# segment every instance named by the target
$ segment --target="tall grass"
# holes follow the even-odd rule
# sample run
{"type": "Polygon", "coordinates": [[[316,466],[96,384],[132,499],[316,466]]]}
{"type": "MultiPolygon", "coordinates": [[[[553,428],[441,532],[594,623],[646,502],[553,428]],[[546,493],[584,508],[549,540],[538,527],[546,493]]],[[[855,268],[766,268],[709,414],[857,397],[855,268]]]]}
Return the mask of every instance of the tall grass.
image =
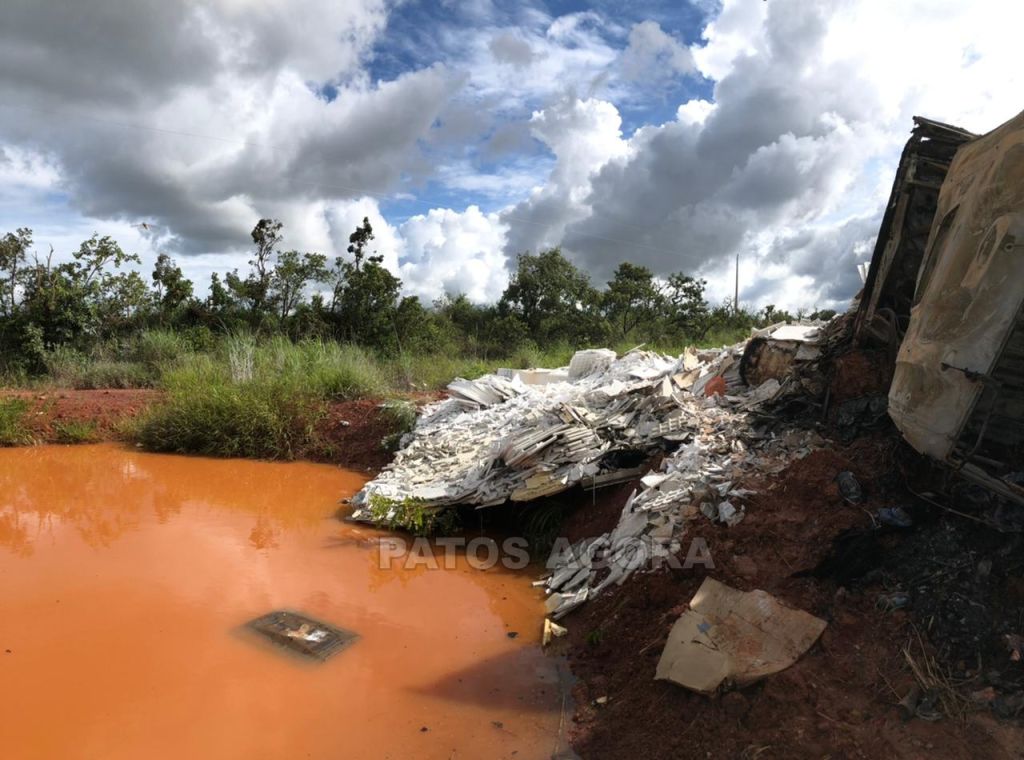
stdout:
{"type": "MultiPolygon", "coordinates": [[[[385,358],[359,346],[312,338],[295,343],[283,336],[260,340],[246,331],[217,338],[208,332],[198,336],[164,330],[148,330],[126,340],[100,344],[86,355],[66,346],[46,352],[47,385],[86,389],[99,388],[174,387],[182,377],[199,373],[213,382],[262,383],[272,378],[295,390],[324,399],[348,399],[402,392],[443,389],[454,377],[474,378],[502,367],[519,368],[567,366],[575,349],[567,344],[558,344],[541,349],[529,342],[504,357],[484,357],[446,353],[414,354],[385,358]]],[[[706,335],[698,347],[713,347],[737,342],[747,336],[746,329],[724,329],[706,335]]],[[[643,347],[675,356],[683,351],[684,345],[649,344],[643,347]]],[[[29,386],[25,378],[9,371],[3,376],[10,385],[29,386]]],[[[613,347],[621,355],[636,345],[623,341],[613,347]]]]}
{"type": "Polygon", "coordinates": [[[202,374],[179,375],[165,401],[145,411],[136,424],[135,435],[145,448],[156,451],[199,454],[213,456],[271,459],[291,459],[299,456],[315,444],[316,424],[323,408],[315,399],[296,393],[285,384],[270,382],[195,382],[202,374]]]}
{"type": "Polygon", "coordinates": [[[277,377],[299,391],[330,399],[348,399],[379,395],[388,389],[387,378],[380,361],[370,353],[358,346],[311,339],[292,344],[287,338],[277,337],[259,347],[255,354],[256,372],[259,377],[277,377]]]}
{"type": "Polygon", "coordinates": [[[235,335],[225,341],[218,353],[192,355],[165,371],[162,382],[168,397],[143,415],[136,427],[136,437],[147,448],[158,451],[290,460],[319,446],[316,428],[327,400],[379,395],[387,388],[377,360],[357,347],[308,340],[295,344],[282,337],[259,345],[251,336],[235,335]]]}
{"type": "Polygon", "coordinates": [[[128,351],[132,359],[149,367],[157,369],[172,365],[194,352],[192,346],[184,334],[168,330],[147,330],[140,333],[131,344],[128,351]]]}
{"type": "Polygon", "coordinates": [[[25,417],[30,403],[23,399],[12,398],[10,399],[0,399],[0,446],[15,446],[28,444],[32,442],[32,436],[25,423],[25,417]]]}
{"type": "Polygon", "coordinates": [[[254,372],[256,344],[255,340],[250,334],[230,335],[225,342],[225,352],[230,376],[232,381],[236,383],[250,382],[253,378],[254,372]]]}

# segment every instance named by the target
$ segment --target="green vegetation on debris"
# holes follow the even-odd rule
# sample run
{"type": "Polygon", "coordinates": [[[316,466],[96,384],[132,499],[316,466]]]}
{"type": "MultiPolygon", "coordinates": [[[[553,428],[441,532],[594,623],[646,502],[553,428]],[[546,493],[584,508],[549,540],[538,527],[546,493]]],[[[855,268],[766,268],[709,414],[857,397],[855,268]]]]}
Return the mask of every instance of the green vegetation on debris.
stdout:
{"type": "Polygon", "coordinates": [[[369,510],[375,524],[393,530],[403,530],[418,536],[446,535],[455,531],[459,526],[458,514],[452,509],[427,508],[419,501],[411,498],[400,501],[393,501],[374,493],[369,500],[369,510]]]}

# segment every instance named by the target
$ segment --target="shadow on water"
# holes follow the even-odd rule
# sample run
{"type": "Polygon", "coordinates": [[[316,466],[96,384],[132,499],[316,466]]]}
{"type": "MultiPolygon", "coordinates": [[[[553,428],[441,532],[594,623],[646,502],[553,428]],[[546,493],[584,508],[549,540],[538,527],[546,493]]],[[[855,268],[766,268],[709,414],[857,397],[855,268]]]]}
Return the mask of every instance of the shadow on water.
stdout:
{"type": "Polygon", "coordinates": [[[446,674],[441,678],[413,689],[417,693],[449,701],[471,703],[491,708],[538,712],[557,712],[561,710],[563,693],[568,691],[568,668],[562,661],[554,657],[540,656],[533,649],[518,649],[501,653],[476,662],[469,666],[446,674]]]}

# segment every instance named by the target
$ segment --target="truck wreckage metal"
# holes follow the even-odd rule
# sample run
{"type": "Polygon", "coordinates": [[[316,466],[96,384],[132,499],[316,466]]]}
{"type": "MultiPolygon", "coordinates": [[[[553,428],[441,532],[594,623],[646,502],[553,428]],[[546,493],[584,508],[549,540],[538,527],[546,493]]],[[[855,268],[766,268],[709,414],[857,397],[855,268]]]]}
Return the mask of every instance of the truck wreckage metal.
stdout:
{"type": "Polygon", "coordinates": [[[889,414],[907,441],[921,453],[948,464],[965,477],[1019,504],[1024,504],[1024,305],[1024,117],[1024,113],[980,138],[956,128],[920,119],[907,145],[881,229],[857,316],[857,336],[863,343],[886,341],[899,352],[889,396],[889,414]],[[932,178],[924,191],[915,181],[920,166],[927,166],[932,178]]]}

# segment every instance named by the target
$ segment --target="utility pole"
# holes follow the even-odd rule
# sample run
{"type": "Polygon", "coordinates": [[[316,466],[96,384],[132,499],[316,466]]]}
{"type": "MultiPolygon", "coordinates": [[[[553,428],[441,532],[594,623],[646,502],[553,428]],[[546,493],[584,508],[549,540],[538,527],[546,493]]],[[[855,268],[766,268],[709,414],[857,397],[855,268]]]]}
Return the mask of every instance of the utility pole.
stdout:
{"type": "Polygon", "coordinates": [[[735,277],[734,311],[734,315],[738,315],[739,309],[739,302],[738,298],[739,286],[739,250],[736,254],[735,277]]]}

